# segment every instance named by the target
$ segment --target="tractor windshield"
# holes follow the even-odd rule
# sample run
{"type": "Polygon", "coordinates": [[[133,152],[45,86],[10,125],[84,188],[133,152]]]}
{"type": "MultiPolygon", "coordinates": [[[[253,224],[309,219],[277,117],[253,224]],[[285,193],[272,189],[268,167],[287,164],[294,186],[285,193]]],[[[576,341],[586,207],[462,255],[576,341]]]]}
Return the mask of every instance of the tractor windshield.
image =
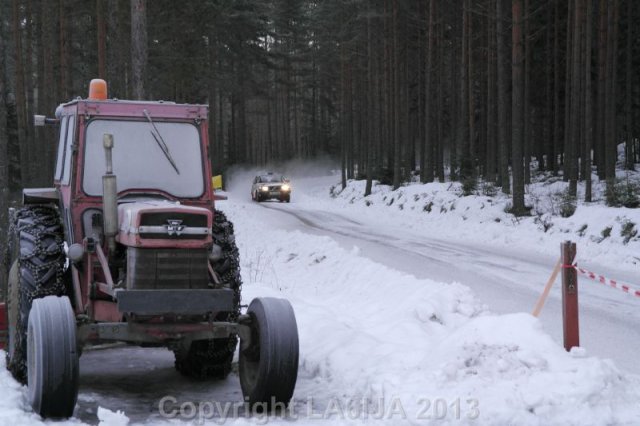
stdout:
{"type": "Polygon", "coordinates": [[[102,196],[102,176],[106,171],[105,154],[102,141],[104,133],[109,133],[114,135],[113,162],[114,173],[117,177],[117,186],[119,192],[131,189],[158,189],[177,197],[196,198],[204,193],[204,177],[200,136],[197,127],[190,123],[153,121],[171,154],[176,167],[181,171],[178,175],[171,162],[167,161],[166,154],[159,148],[147,121],[121,121],[102,119],[94,119],[87,125],[85,139],[83,190],[90,196],[102,196]]]}

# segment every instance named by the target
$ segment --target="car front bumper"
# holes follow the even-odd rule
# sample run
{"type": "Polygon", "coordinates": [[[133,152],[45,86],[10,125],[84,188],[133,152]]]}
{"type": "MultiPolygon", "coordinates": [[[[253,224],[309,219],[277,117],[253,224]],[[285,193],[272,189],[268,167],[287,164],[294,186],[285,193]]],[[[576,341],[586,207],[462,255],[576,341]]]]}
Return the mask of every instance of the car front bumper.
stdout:
{"type": "Polygon", "coordinates": [[[278,190],[276,191],[261,191],[260,193],[260,197],[265,200],[270,199],[285,199],[289,197],[290,195],[290,191],[286,191],[278,190]]]}

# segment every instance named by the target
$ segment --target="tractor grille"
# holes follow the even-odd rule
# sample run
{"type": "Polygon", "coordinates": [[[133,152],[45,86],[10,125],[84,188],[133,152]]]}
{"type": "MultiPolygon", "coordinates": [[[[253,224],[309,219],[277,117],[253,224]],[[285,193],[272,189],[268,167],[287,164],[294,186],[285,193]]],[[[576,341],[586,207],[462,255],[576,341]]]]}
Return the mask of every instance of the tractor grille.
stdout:
{"type": "Polygon", "coordinates": [[[207,227],[207,216],[203,214],[199,214],[175,212],[153,212],[149,213],[141,213],[140,224],[142,226],[160,226],[167,225],[169,220],[181,220],[183,225],[190,227],[207,227]]]}
{"type": "Polygon", "coordinates": [[[206,249],[153,249],[128,247],[127,252],[127,289],[208,289],[208,253],[206,249]]]}
{"type": "MultiPolygon", "coordinates": [[[[172,212],[153,212],[149,213],[141,213],[140,226],[153,226],[155,227],[168,225],[170,220],[176,220],[181,221],[181,225],[190,228],[207,228],[207,216],[203,214],[184,213],[172,212]]],[[[148,239],[207,239],[207,234],[193,234],[169,235],[164,233],[140,232],[140,237],[148,239]]]]}

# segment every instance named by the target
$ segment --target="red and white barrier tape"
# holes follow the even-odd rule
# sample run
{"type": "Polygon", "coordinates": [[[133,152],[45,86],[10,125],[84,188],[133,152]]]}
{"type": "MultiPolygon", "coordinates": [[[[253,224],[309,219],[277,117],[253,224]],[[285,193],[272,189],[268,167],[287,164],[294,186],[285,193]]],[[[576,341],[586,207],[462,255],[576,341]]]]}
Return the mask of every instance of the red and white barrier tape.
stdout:
{"type": "Polygon", "coordinates": [[[621,290],[626,293],[640,298],[640,290],[626,284],[620,283],[615,280],[607,278],[603,276],[587,270],[577,267],[577,265],[561,265],[564,267],[570,267],[575,268],[577,272],[591,279],[592,280],[615,289],[621,290]]]}

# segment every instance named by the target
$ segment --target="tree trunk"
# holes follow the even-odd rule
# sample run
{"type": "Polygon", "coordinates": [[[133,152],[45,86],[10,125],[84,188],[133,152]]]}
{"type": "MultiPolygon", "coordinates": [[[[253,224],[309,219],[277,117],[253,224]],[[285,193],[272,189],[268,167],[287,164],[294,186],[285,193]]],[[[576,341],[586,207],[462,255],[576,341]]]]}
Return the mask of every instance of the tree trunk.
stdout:
{"type": "Polygon", "coordinates": [[[531,90],[532,51],[530,42],[531,36],[531,15],[530,0],[524,0],[524,49],[525,53],[524,70],[524,103],[523,108],[524,120],[523,137],[524,159],[524,184],[531,184],[530,166],[531,156],[531,133],[532,129],[531,98],[530,94],[531,90]]]}
{"type": "MultiPolygon", "coordinates": [[[[60,102],[63,91],[62,83],[55,72],[56,65],[60,65],[55,58],[60,58],[59,51],[60,46],[59,41],[59,35],[56,30],[56,24],[58,21],[55,10],[59,10],[59,5],[55,2],[41,1],[41,9],[42,29],[40,34],[41,48],[39,55],[42,66],[42,75],[43,83],[40,87],[43,89],[38,92],[38,97],[42,97],[42,113],[48,113],[60,102]]],[[[55,158],[57,145],[55,141],[47,139],[47,129],[40,128],[39,132],[41,137],[38,142],[47,144],[44,146],[40,145],[40,149],[47,158],[55,158]]],[[[53,176],[53,163],[48,170],[47,176],[53,176]]]]}
{"type": "MultiPolygon", "coordinates": [[[[552,142],[553,132],[552,133],[553,101],[553,68],[552,61],[545,61],[544,67],[545,83],[545,96],[544,107],[542,111],[542,141],[537,144],[538,148],[538,165],[540,171],[544,171],[549,170],[548,164],[550,159],[549,152],[549,146],[552,142]]],[[[546,19],[547,23],[545,31],[545,50],[548,55],[556,55],[552,47],[553,15],[553,9],[552,4],[548,4],[547,7],[546,19]]]]}
{"type": "MultiPolygon", "coordinates": [[[[107,55],[106,68],[109,94],[110,98],[130,99],[130,93],[128,89],[129,85],[129,64],[131,60],[130,49],[131,38],[125,34],[125,28],[128,28],[130,7],[123,7],[120,0],[107,0],[106,13],[107,17],[106,28],[106,57],[107,55]]],[[[100,0],[104,7],[105,0],[100,0]]]]}
{"type": "MultiPolygon", "coordinates": [[[[486,103],[487,107],[486,128],[486,133],[485,178],[487,182],[496,182],[497,173],[496,166],[497,153],[496,146],[496,128],[495,124],[496,114],[496,73],[495,44],[495,25],[493,25],[492,13],[487,13],[487,44],[488,48],[487,61],[487,96],[486,103]]],[[[489,9],[491,9],[495,0],[489,0],[489,9]]]]}
{"type": "Polygon", "coordinates": [[[366,143],[367,147],[366,168],[366,182],[364,195],[365,197],[371,194],[372,188],[372,175],[373,171],[372,167],[373,157],[372,153],[373,149],[374,120],[375,120],[373,112],[374,98],[373,94],[375,93],[373,78],[373,57],[372,42],[371,21],[371,17],[369,14],[366,21],[367,31],[367,83],[366,98],[367,130],[367,134],[366,143]]]}
{"type": "Polygon", "coordinates": [[[24,58],[22,44],[22,36],[21,23],[23,19],[20,12],[20,0],[13,0],[13,26],[14,48],[15,80],[15,99],[17,134],[17,148],[19,151],[20,164],[19,165],[21,185],[26,186],[31,182],[31,176],[29,175],[28,152],[26,141],[26,125],[27,121],[26,112],[25,85],[24,77],[25,73],[24,66],[24,58]]]}
{"type": "Polygon", "coordinates": [[[469,124],[471,121],[469,108],[470,104],[469,99],[469,43],[470,39],[469,34],[469,30],[470,0],[465,0],[463,4],[462,13],[462,43],[460,65],[460,86],[459,99],[460,112],[458,124],[458,141],[460,165],[460,180],[472,179],[472,164],[470,148],[470,128],[469,124]]]}
{"type": "Polygon", "coordinates": [[[209,69],[208,86],[209,124],[210,162],[213,174],[217,175],[222,173],[223,165],[223,156],[222,141],[218,139],[218,117],[219,113],[217,99],[218,95],[216,74],[217,76],[217,49],[218,47],[215,30],[209,27],[208,59],[209,69]]]}
{"type": "MultiPolygon", "coordinates": [[[[5,42],[8,32],[5,28],[4,19],[0,19],[0,235],[7,235],[7,219],[6,214],[8,206],[9,196],[8,155],[7,111],[7,105],[5,96],[7,92],[7,80],[6,68],[7,58],[5,46],[5,42]]],[[[0,262],[0,289],[6,286],[5,278],[7,275],[5,269],[5,262],[0,262]]],[[[0,15],[4,15],[6,6],[0,5],[0,15]]]]}
{"type": "Polygon", "coordinates": [[[583,11],[582,6],[583,0],[575,0],[573,26],[573,30],[571,62],[571,98],[569,113],[570,119],[569,125],[570,129],[570,139],[565,154],[565,173],[567,173],[569,184],[569,195],[575,197],[577,193],[578,165],[578,150],[580,131],[580,107],[581,103],[580,82],[582,80],[581,69],[581,61],[580,48],[582,40],[581,28],[583,11]]]}
{"type": "Polygon", "coordinates": [[[106,23],[104,17],[105,10],[104,9],[104,0],[96,0],[96,9],[97,43],[98,65],[98,78],[106,79],[106,23]]]}
{"type": "Polygon", "coordinates": [[[346,117],[346,63],[344,43],[341,43],[340,48],[340,61],[341,65],[340,80],[340,94],[341,98],[340,107],[341,105],[342,119],[340,124],[341,156],[341,186],[343,190],[346,188],[347,180],[347,165],[346,128],[345,115],[346,117]]]}
{"type": "Polygon", "coordinates": [[[523,71],[522,20],[522,0],[513,0],[512,5],[512,15],[513,19],[512,36],[513,43],[512,62],[512,163],[513,185],[513,192],[512,196],[513,208],[512,212],[517,215],[525,214],[524,193],[523,154],[523,88],[524,90],[523,71]]]}
{"type": "Polygon", "coordinates": [[[563,143],[561,151],[561,161],[563,168],[563,181],[568,182],[570,178],[569,158],[571,149],[571,111],[574,106],[571,102],[576,100],[571,98],[572,77],[572,56],[573,46],[572,41],[574,36],[573,25],[575,14],[574,12],[575,0],[568,0],[566,32],[565,69],[565,91],[564,96],[565,100],[564,119],[564,134],[563,143]]]}
{"type": "Polygon", "coordinates": [[[437,25],[437,39],[436,43],[438,56],[438,62],[440,65],[437,69],[435,84],[437,88],[436,93],[436,111],[435,124],[436,128],[435,141],[435,173],[438,178],[439,182],[444,183],[445,179],[444,160],[444,111],[444,107],[443,94],[445,87],[443,75],[446,69],[445,64],[443,42],[443,24],[437,25]]]}
{"type": "Polygon", "coordinates": [[[613,0],[608,9],[607,22],[608,35],[607,42],[607,59],[605,89],[606,94],[605,97],[605,136],[604,140],[605,146],[604,160],[605,164],[605,178],[607,182],[607,189],[609,193],[613,193],[615,184],[616,145],[617,141],[616,128],[616,112],[615,108],[616,102],[616,57],[618,0],[613,0]]]}
{"type": "Polygon", "coordinates": [[[394,111],[393,122],[394,131],[393,136],[393,190],[398,189],[401,182],[401,167],[400,124],[400,64],[398,30],[398,0],[393,0],[393,22],[392,26],[393,36],[393,108],[394,111]]]}
{"type": "MultiPolygon", "coordinates": [[[[435,26],[436,0],[429,0],[429,7],[428,30],[428,45],[426,53],[425,80],[425,94],[424,101],[425,105],[424,116],[424,139],[425,167],[422,182],[432,182],[434,174],[434,153],[433,124],[431,118],[432,110],[431,106],[434,98],[432,90],[432,80],[434,64],[435,26]]],[[[439,86],[437,90],[442,90],[439,86]]]]}
{"type": "Polygon", "coordinates": [[[632,63],[633,55],[633,50],[632,45],[633,41],[633,26],[634,20],[632,19],[633,13],[632,7],[633,3],[631,0],[627,0],[627,27],[626,50],[626,73],[625,108],[626,123],[625,146],[625,168],[628,170],[635,170],[634,159],[635,159],[634,148],[633,116],[632,111],[633,81],[632,63]]]}
{"type": "MultiPolygon", "coordinates": [[[[33,39],[34,48],[35,70],[37,77],[36,81],[34,85],[37,90],[37,98],[34,91],[33,113],[38,113],[42,114],[50,108],[47,98],[47,92],[52,92],[43,89],[46,87],[45,78],[47,64],[43,46],[43,33],[45,26],[46,17],[43,13],[43,5],[37,4],[33,12],[35,24],[33,39]]],[[[46,136],[47,130],[41,127],[32,129],[34,155],[41,155],[53,159],[53,155],[49,156],[50,151],[45,148],[51,145],[56,145],[55,143],[51,143],[46,136]]],[[[54,173],[54,169],[55,165],[53,161],[47,161],[45,166],[34,162],[35,176],[41,175],[47,177],[46,185],[51,185],[51,178],[54,173]]],[[[51,146],[52,150],[57,147],[51,146]]]]}
{"type": "Polygon", "coordinates": [[[607,54],[609,32],[608,34],[608,2],[604,1],[599,1],[599,21],[598,30],[599,34],[598,41],[598,76],[597,99],[597,108],[596,131],[594,157],[598,171],[598,175],[601,180],[605,180],[605,162],[606,130],[606,100],[607,92],[606,94],[607,54]]]}
{"type": "Polygon", "coordinates": [[[498,144],[500,163],[500,180],[502,191],[506,194],[510,194],[510,182],[508,164],[509,165],[507,139],[507,111],[508,105],[506,73],[505,67],[507,58],[504,33],[503,32],[503,0],[496,0],[496,27],[497,49],[497,122],[498,144]]]}
{"type": "Polygon", "coordinates": [[[67,58],[67,49],[66,20],[66,13],[64,5],[66,0],[58,0],[58,41],[59,71],[59,89],[60,91],[59,96],[65,100],[69,98],[68,81],[68,77],[67,77],[69,66],[67,58]]]}
{"type": "Polygon", "coordinates": [[[553,94],[553,135],[548,152],[549,168],[555,177],[558,173],[558,153],[561,146],[561,118],[562,110],[560,102],[561,71],[560,52],[560,21],[559,2],[556,1],[554,7],[554,36],[553,59],[553,94]]]}
{"type": "Polygon", "coordinates": [[[134,99],[141,100],[145,98],[145,76],[147,61],[147,39],[146,16],[146,0],[131,0],[131,51],[132,73],[131,77],[133,94],[134,99]]]}
{"type": "Polygon", "coordinates": [[[468,147],[466,154],[466,164],[467,171],[466,175],[467,179],[475,179],[476,155],[476,142],[475,97],[474,88],[473,47],[472,43],[473,39],[473,33],[471,9],[472,7],[471,0],[467,0],[466,10],[467,30],[467,50],[466,54],[467,60],[467,74],[466,78],[467,90],[467,99],[468,139],[467,145],[468,147]]]}
{"type": "Polygon", "coordinates": [[[593,134],[592,99],[591,69],[592,63],[591,57],[592,43],[592,0],[586,0],[586,5],[585,50],[584,55],[585,59],[584,92],[584,109],[585,115],[584,117],[585,155],[583,159],[584,165],[585,189],[585,202],[592,202],[591,159],[593,134]]]}

